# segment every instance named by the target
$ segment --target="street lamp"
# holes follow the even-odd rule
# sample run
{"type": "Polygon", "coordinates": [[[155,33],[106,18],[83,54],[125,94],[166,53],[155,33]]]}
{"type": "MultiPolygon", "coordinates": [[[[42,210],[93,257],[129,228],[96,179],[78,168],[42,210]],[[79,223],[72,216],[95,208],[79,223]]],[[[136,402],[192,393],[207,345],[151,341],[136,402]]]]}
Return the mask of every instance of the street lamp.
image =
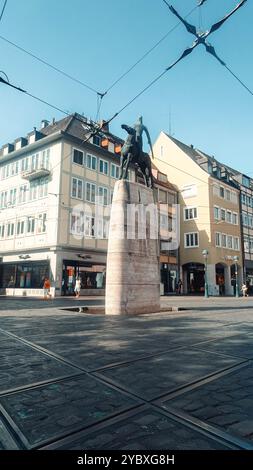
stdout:
{"type": "Polygon", "coordinates": [[[233,260],[235,263],[235,270],[236,284],[235,295],[238,299],[239,296],[239,292],[238,277],[238,263],[239,257],[234,255],[233,260]]]}
{"type": "Polygon", "coordinates": [[[208,298],[209,297],[208,288],[207,270],[207,262],[208,254],[209,254],[208,250],[204,249],[202,252],[202,254],[205,260],[205,298],[208,298]]]}

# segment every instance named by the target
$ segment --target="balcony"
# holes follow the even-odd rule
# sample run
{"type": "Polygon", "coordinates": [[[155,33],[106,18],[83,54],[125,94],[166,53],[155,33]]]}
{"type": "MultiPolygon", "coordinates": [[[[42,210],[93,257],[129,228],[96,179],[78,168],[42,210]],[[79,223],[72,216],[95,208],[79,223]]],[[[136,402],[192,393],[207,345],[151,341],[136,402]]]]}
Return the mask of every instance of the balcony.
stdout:
{"type": "Polygon", "coordinates": [[[51,172],[50,169],[47,168],[43,166],[41,166],[35,169],[32,169],[24,171],[23,171],[21,175],[23,179],[30,181],[32,181],[32,180],[44,177],[49,176],[51,172]]]}

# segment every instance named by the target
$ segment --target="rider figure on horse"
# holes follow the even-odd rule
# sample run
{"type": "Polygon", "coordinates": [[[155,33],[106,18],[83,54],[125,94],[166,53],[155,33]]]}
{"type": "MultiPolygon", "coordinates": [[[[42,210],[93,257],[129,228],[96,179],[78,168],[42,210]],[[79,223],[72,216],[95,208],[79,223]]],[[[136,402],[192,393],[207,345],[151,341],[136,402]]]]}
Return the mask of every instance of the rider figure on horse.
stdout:
{"type": "Polygon", "coordinates": [[[143,152],[143,142],[142,135],[144,131],[146,135],[149,145],[151,149],[152,158],[154,158],[153,153],[152,145],[150,135],[145,125],[144,126],[141,115],[133,127],[123,124],[121,127],[127,131],[128,135],[125,141],[121,151],[121,164],[120,179],[127,179],[128,169],[131,162],[137,164],[141,170],[144,176],[147,186],[153,188],[153,178],[151,164],[151,160],[149,156],[143,152]]]}

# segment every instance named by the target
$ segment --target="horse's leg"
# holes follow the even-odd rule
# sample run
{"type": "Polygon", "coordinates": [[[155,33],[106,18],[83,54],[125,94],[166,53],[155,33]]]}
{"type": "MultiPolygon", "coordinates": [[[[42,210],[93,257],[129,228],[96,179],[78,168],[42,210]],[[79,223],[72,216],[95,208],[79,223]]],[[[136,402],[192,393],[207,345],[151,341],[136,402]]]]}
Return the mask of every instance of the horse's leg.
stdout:
{"type": "Polygon", "coordinates": [[[128,153],[127,157],[125,162],[126,162],[124,170],[124,173],[123,178],[126,179],[127,179],[128,171],[131,159],[131,153],[128,153]]]}
{"type": "Polygon", "coordinates": [[[123,177],[123,172],[125,159],[125,155],[121,155],[120,171],[119,178],[120,179],[124,178],[123,177]]]}

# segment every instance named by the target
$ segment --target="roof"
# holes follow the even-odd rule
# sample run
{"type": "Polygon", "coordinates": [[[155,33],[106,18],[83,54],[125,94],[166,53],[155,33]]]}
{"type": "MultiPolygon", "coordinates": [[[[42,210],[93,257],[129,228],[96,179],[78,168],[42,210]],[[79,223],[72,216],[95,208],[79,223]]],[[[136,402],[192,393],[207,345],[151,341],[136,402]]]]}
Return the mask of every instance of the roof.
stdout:
{"type": "MultiPolygon", "coordinates": [[[[85,117],[77,113],[75,113],[51,124],[47,126],[39,131],[45,135],[49,135],[58,131],[61,131],[69,135],[77,138],[81,140],[85,140],[88,136],[86,136],[86,131],[92,130],[92,124],[98,124],[94,122],[89,122],[85,117]]],[[[119,143],[123,143],[122,139],[121,139],[108,131],[104,129],[97,133],[102,137],[106,137],[114,142],[119,143]]]]}
{"type": "Polygon", "coordinates": [[[166,133],[163,133],[172,141],[197,164],[205,171],[213,177],[217,179],[233,186],[238,186],[238,182],[235,180],[233,180],[233,176],[240,174],[240,173],[226,165],[220,162],[212,156],[209,155],[201,150],[185,144],[166,133]],[[222,168],[226,169],[230,175],[232,180],[226,181],[222,178],[217,177],[216,175],[208,172],[205,168],[201,166],[208,161],[212,163],[215,163],[222,168]]]}

